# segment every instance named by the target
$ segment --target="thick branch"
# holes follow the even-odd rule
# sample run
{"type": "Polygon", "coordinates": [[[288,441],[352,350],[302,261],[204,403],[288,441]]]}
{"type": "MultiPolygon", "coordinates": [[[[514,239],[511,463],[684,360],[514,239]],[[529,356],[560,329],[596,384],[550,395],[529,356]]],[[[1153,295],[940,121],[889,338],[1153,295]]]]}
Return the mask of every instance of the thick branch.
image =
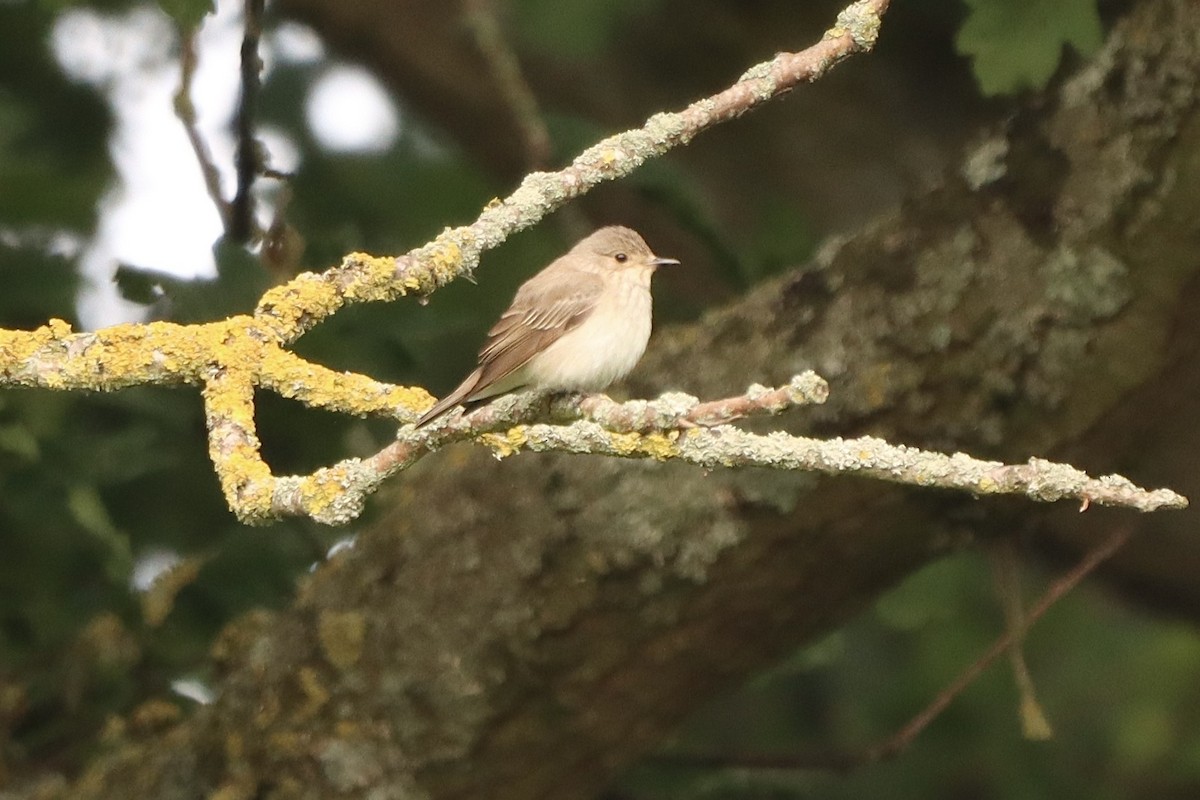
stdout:
{"type": "MultiPolygon", "coordinates": [[[[847,55],[872,47],[888,0],[861,0],[846,8],[821,42],[800,53],[782,54],[749,70],[733,86],[678,113],[655,115],[640,129],[609,137],[580,154],[570,166],[556,173],[534,173],[506,200],[490,205],[472,225],[447,230],[431,243],[397,260],[394,271],[385,260],[355,254],[321,276],[306,274],[265,294],[254,315],[195,327],[196,340],[209,342],[183,356],[175,339],[193,333],[176,327],[159,344],[130,325],[118,329],[145,354],[128,369],[117,369],[100,359],[78,363],[81,353],[113,331],[72,336],[60,324],[25,335],[6,332],[10,353],[0,363],[11,375],[27,375],[33,362],[32,381],[61,388],[106,388],[129,385],[150,374],[157,381],[204,379],[211,456],[229,504],[245,522],[262,522],[283,513],[301,513],[327,523],[343,523],[360,514],[365,498],[387,478],[444,445],[534,420],[527,406],[498,405],[494,421],[486,415],[402,438],[370,460],[348,460],[303,477],[274,478],[262,458],[254,431],[253,387],[260,384],[307,403],[353,413],[377,411],[380,400],[396,400],[401,420],[422,406],[420,391],[376,385],[356,376],[344,380],[330,370],[306,366],[281,348],[348,302],[384,299],[412,290],[426,292],[474,269],[481,253],[598,183],[618,178],[715,124],[737,116],[807,80],[814,80],[847,55]],[[61,376],[71,370],[81,376],[72,384],[61,376]]],[[[665,396],[655,404],[617,410],[593,399],[587,408],[613,425],[582,419],[569,425],[537,425],[482,439],[504,456],[520,449],[677,460],[702,466],[759,466],[777,469],[851,473],[902,483],[988,493],[1019,493],[1036,500],[1077,499],[1149,510],[1185,507],[1185,499],[1165,489],[1147,493],[1117,475],[1093,480],[1080,471],[1036,459],[1021,467],[889,446],[877,438],[826,442],[781,434],[763,437],[728,428],[698,429],[760,409],[781,409],[793,401],[791,385],[773,392],[754,386],[746,395],[709,404],[694,418],[676,412],[677,398],[665,396]]],[[[257,18],[248,10],[243,72],[251,61],[257,18]]],[[[585,411],[558,406],[556,413],[569,416],[585,411]]]]}
{"type": "MultiPolygon", "coordinates": [[[[653,749],[701,701],[842,622],[914,569],[961,543],[964,516],[985,533],[1009,530],[1004,505],[791,473],[698,469],[617,459],[570,459],[536,454],[496,464],[477,448],[463,448],[430,464],[419,485],[397,485],[384,519],[306,580],[291,609],[258,614],[230,628],[214,650],[222,675],[216,701],[175,730],[148,743],[117,744],[71,791],[73,797],[162,796],[181,787],[192,796],[376,796],[454,798],[591,797],[637,757],[653,749]]],[[[811,365],[837,381],[829,404],[804,411],[816,428],[997,453],[1048,452],[1096,424],[1120,397],[1131,397],[1125,437],[1151,421],[1164,438],[1191,434],[1161,394],[1152,376],[1189,365],[1167,358],[1170,324],[1189,325],[1192,296],[1176,290],[1197,269],[1194,250],[1165,248],[1198,217],[1183,192],[1197,185],[1195,160],[1179,146],[1194,139],[1197,6],[1181,0],[1148,4],[1057,102],[1045,103],[1000,138],[1016,157],[997,166],[1003,182],[968,187],[956,181],[907,205],[901,214],[693,325],[656,336],[633,390],[646,394],[665,381],[717,398],[753,381],[776,382],[811,365]],[[1045,194],[1046,164],[1062,165],[1053,195],[1045,194]],[[1021,218],[1030,195],[1043,205],[1021,218]]],[[[1130,545],[1161,549],[1162,537],[1140,535],[1130,545]]],[[[1195,404],[1194,381],[1169,401],[1195,404]]],[[[1188,515],[1156,515],[1132,521],[1175,519],[1186,529],[1188,515]]],[[[1079,518],[1066,510],[1024,518],[1079,518]]],[[[1102,450],[1093,463],[1114,464],[1112,452],[1102,450]]]]}
{"type": "MultiPolygon", "coordinates": [[[[120,327],[93,334],[73,334],[59,321],[31,333],[0,332],[0,368],[11,382],[60,388],[112,389],[148,382],[203,382],[211,455],[229,503],[244,521],[269,520],[281,508],[299,507],[318,518],[345,520],[345,511],[331,516],[320,509],[361,509],[362,491],[375,488],[382,476],[411,463],[417,453],[433,449],[418,441],[403,454],[387,452],[376,458],[377,472],[365,476],[353,461],[319,471],[308,480],[309,491],[292,479],[276,484],[261,456],[253,429],[253,393],[255,385],[269,386],[297,399],[354,414],[377,409],[378,401],[387,396],[411,412],[422,407],[423,392],[380,386],[363,400],[361,379],[338,380],[332,372],[314,367],[304,373],[314,384],[305,389],[295,386],[302,367],[281,349],[348,302],[389,299],[413,290],[427,292],[460,275],[471,275],[481,253],[599,183],[625,176],[646,161],[688,141],[701,131],[743,113],[807,80],[814,80],[846,56],[872,48],[888,0],[860,0],[846,8],[821,42],[799,53],[782,54],[749,70],[733,86],[678,113],[654,115],[642,128],[609,137],[580,154],[570,166],[556,173],[532,173],[508,199],[489,205],[472,225],[448,230],[431,243],[394,261],[355,254],[322,275],[305,274],[264,294],[253,316],[185,328],[120,327]],[[140,355],[131,361],[102,345],[120,340],[140,355]],[[277,503],[271,497],[295,497],[299,490],[302,501],[277,503]]],[[[247,126],[257,84],[258,0],[248,0],[243,58],[244,98],[239,119],[247,126]]],[[[247,219],[251,169],[249,130],[243,130],[239,161],[239,190],[226,222],[236,229],[247,219]]],[[[737,413],[732,405],[720,413],[737,413]]]]}

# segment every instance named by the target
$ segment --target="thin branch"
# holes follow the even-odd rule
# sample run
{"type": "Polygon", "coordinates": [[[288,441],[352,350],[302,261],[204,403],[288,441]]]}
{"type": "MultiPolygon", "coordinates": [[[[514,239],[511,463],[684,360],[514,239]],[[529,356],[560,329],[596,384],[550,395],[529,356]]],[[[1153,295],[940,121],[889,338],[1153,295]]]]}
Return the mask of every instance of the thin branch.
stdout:
{"type": "MultiPolygon", "coordinates": [[[[552,140],[534,90],[526,78],[515,50],[505,33],[497,12],[497,0],[465,0],[464,19],[474,35],[475,41],[504,104],[516,125],[525,155],[525,166],[528,171],[543,170],[550,164],[553,154],[552,140]]],[[[576,239],[584,237],[591,227],[582,210],[575,206],[566,206],[556,219],[569,238],[576,239]]]]}
{"type": "Polygon", "coordinates": [[[180,30],[181,49],[180,56],[180,85],[174,98],[174,110],[184,129],[200,169],[208,195],[212,201],[222,222],[223,229],[228,230],[230,226],[231,205],[222,197],[219,172],[216,167],[207,144],[199,131],[195,108],[191,96],[192,86],[198,62],[195,38],[197,32],[180,30]]]}
{"type": "MultiPolygon", "coordinates": [[[[890,739],[868,751],[870,761],[878,761],[893,757],[907,748],[916,737],[982,674],[985,669],[1012,647],[1018,633],[1010,629],[1000,636],[986,652],[954,681],[926,708],[890,739]]],[[[1106,539],[1088,552],[1074,568],[1054,582],[1028,612],[1025,629],[1036,623],[1060,600],[1101,564],[1121,549],[1132,536],[1132,526],[1123,526],[1113,530],[1106,539]]]]}
{"type": "MultiPolygon", "coordinates": [[[[746,768],[784,770],[820,770],[847,772],[893,758],[907,750],[921,733],[994,662],[1013,647],[1020,632],[1009,627],[981,656],[940,692],[932,702],[892,736],[865,750],[782,754],[754,753],[720,753],[714,754],[666,753],[656,757],[659,762],[709,768],[746,768]]],[[[1086,554],[1076,566],[1053,583],[1030,610],[1026,620],[1026,630],[1040,619],[1060,600],[1101,564],[1122,548],[1132,536],[1132,527],[1124,526],[1115,530],[1102,542],[1086,554]]]]}
{"type": "Polygon", "coordinates": [[[552,153],[551,138],[535,95],[525,78],[516,54],[505,36],[496,14],[493,0],[467,0],[465,7],[465,18],[473,33],[478,47],[486,61],[505,105],[510,109],[519,131],[526,158],[526,164],[529,169],[543,169],[549,164],[552,153]]]}
{"type": "Polygon", "coordinates": [[[237,142],[236,160],[237,188],[231,207],[227,234],[233,241],[248,243],[256,231],[252,191],[254,182],[260,170],[262,160],[258,142],[254,135],[254,121],[259,91],[262,62],[258,52],[261,35],[264,0],[245,0],[244,31],[241,49],[241,96],[236,118],[237,142]]]}
{"type": "Polygon", "coordinates": [[[499,458],[524,451],[605,455],[627,458],[683,461],[707,468],[756,466],[774,469],[857,475],[902,484],[966,491],[976,495],[1017,494],[1042,503],[1073,498],[1081,503],[1129,507],[1143,511],[1186,507],[1187,499],[1167,489],[1148,491],[1115,474],[1094,479],[1070,466],[1037,459],[1016,466],[981,460],[959,453],[949,455],[893,444],[874,438],[820,440],[781,433],[755,434],[726,425],[705,426],[736,409],[742,415],[772,413],[797,405],[823,402],[827,393],[823,379],[806,372],[777,390],[753,386],[744,395],[706,403],[681,393],[669,393],[654,401],[615,402],[604,396],[549,397],[535,392],[502,398],[471,414],[447,417],[423,430],[401,429],[396,441],[368,459],[349,459],[307,476],[279,477],[270,510],[272,514],[309,516],[323,523],[340,524],[360,514],[365,497],[391,476],[415,464],[422,457],[457,442],[476,441],[492,448],[499,458]],[[330,490],[338,487],[337,503],[331,503],[330,490]],[[553,419],[557,424],[528,424],[553,419]]]}
{"type": "Polygon", "coordinates": [[[1045,712],[1037,698],[1033,679],[1024,655],[1024,643],[1029,624],[1024,611],[1018,558],[1011,540],[1003,540],[993,552],[991,561],[996,590],[1003,607],[1006,627],[1013,639],[1009,651],[1009,659],[1019,696],[1019,716],[1025,737],[1032,740],[1047,740],[1053,736],[1052,727],[1045,712]]]}
{"type": "MultiPolygon", "coordinates": [[[[601,140],[557,173],[531,173],[508,199],[490,204],[471,225],[448,230],[428,244],[396,260],[355,253],[320,275],[305,273],[264,293],[254,313],[199,325],[124,325],[78,335],[61,319],[29,332],[0,330],[0,383],[60,389],[108,390],[145,383],[203,383],[211,456],[229,505],[244,522],[265,522],[284,514],[301,514],[326,523],[344,523],[360,513],[366,497],[388,477],[452,442],[477,440],[503,456],[526,450],[680,460],[707,468],[747,466],[853,474],[918,486],[937,486],[977,494],[1021,494],[1041,502],[1067,498],[1145,510],[1186,507],[1186,499],[1168,490],[1146,491],[1117,475],[1094,479],[1071,467],[1034,459],[1020,466],[915,450],[870,438],[824,441],[778,433],[758,435],[720,424],[753,413],[775,413],[802,402],[820,402],[826,390],[820,378],[807,374],[776,390],[755,386],[742,396],[706,403],[676,393],[652,402],[616,404],[606,398],[548,398],[525,395],[501,399],[483,410],[417,431],[402,429],[397,441],[370,458],[346,460],[305,476],[274,477],[262,458],[254,430],[254,387],[261,386],[306,403],[352,415],[383,414],[408,422],[432,403],[424,389],[391,386],[306,363],[283,348],[348,303],[387,300],[410,292],[425,294],[459,276],[470,276],[482,253],[602,182],[617,179],[707,129],[820,76],[844,58],[873,47],[887,0],[860,0],[847,7],[821,41],[803,52],[782,54],[749,70],[732,86],[677,113],[655,114],[643,127],[601,140]],[[530,424],[548,418],[560,424],[530,424]]],[[[262,0],[250,0],[243,54],[244,89],[242,123],[248,127],[257,78],[257,29],[262,0]]]]}
{"type": "Polygon", "coordinates": [[[555,172],[531,172],[508,198],[490,203],[471,225],[447,229],[431,242],[397,258],[380,258],[358,253],[348,255],[340,266],[324,272],[318,279],[338,288],[337,296],[322,306],[297,309],[296,281],[267,294],[255,315],[290,342],[349,302],[387,301],[408,293],[427,294],[458,277],[472,275],[482,253],[499,245],[514,233],[532,226],[549,214],[599,184],[625,177],[646,162],[690,141],[701,132],[742,115],[761,104],[785,94],[803,82],[815,81],[847,57],[873,48],[889,0],[857,0],[840,13],[836,23],[818,43],[798,53],[781,53],[747,71],[730,87],[674,113],[656,113],[642,127],[608,137],[582,152],[567,167],[555,172]],[[293,323],[302,316],[304,325],[293,323]],[[282,316],[282,324],[272,318],[282,316]]]}

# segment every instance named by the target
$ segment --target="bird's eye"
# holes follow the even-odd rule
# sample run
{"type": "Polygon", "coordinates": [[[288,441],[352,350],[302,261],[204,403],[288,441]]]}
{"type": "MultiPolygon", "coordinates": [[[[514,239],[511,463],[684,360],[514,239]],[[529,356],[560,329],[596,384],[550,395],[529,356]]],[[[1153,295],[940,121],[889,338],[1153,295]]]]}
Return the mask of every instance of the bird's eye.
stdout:
{"type": "Polygon", "coordinates": [[[615,260],[619,263],[625,263],[628,259],[627,254],[621,252],[614,255],[615,260]]]}

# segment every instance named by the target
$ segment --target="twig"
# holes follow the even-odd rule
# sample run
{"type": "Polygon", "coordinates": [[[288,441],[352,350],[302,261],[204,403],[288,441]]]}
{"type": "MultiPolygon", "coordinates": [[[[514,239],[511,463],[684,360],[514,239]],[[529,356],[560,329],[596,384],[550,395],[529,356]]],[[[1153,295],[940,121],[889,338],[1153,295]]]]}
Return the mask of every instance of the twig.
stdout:
{"type": "Polygon", "coordinates": [[[231,207],[226,233],[234,241],[247,244],[255,233],[257,226],[254,216],[252,188],[262,163],[258,142],[254,135],[254,123],[262,65],[258,51],[261,35],[264,0],[245,0],[244,33],[241,48],[241,95],[236,118],[237,142],[236,158],[237,188],[231,207]]]}
{"type": "Polygon", "coordinates": [[[797,406],[824,403],[828,396],[828,384],[812,371],[792,377],[788,384],[772,389],[757,384],[750,386],[743,395],[702,403],[696,398],[682,393],[667,394],[652,402],[636,400],[618,404],[603,394],[562,400],[551,409],[551,416],[561,420],[587,419],[600,424],[608,430],[619,433],[645,433],[676,428],[711,427],[755,415],[778,414],[797,406]]]}
{"type": "MultiPolygon", "coordinates": [[[[655,759],[665,763],[714,768],[748,768],[782,770],[820,770],[847,772],[895,757],[906,750],[925,729],[995,661],[1014,645],[1018,632],[1010,628],[997,639],[983,655],[940,692],[934,700],[891,737],[862,751],[838,751],[780,754],[758,753],[728,753],[696,754],[680,752],[662,754],[655,759]]],[[[1034,624],[1065,595],[1128,542],[1132,534],[1132,527],[1124,526],[1115,530],[1102,542],[1086,554],[1076,566],[1053,583],[1028,613],[1025,629],[1034,624]]]]}
{"type": "Polygon", "coordinates": [[[1030,740],[1045,740],[1052,737],[1052,728],[1042,707],[1037,698],[1032,676],[1024,655],[1024,643],[1028,625],[1024,612],[1018,558],[1010,539],[1001,541],[993,553],[991,561],[996,589],[1004,611],[1006,629],[1011,633],[1012,644],[1009,650],[1009,659],[1019,696],[1019,715],[1024,735],[1030,740]]]}
{"type": "Polygon", "coordinates": [[[212,201],[222,222],[223,229],[228,230],[230,223],[231,205],[222,197],[219,172],[214,163],[208,146],[198,129],[195,108],[190,94],[198,61],[195,39],[196,32],[181,30],[179,34],[181,46],[180,59],[180,85],[174,98],[174,110],[184,129],[200,169],[208,195],[212,201]]]}
{"type": "MultiPolygon", "coordinates": [[[[345,522],[361,513],[363,502],[383,481],[430,453],[456,442],[476,441],[492,448],[500,458],[526,450],[682,461],[709,468],[750,466],[863,476],[896,483],[966,491],[976,494],[1017,494],[1042,503],[1071,498],[1083,503],[1122,506],[1145,511],[1186,506],[1186,499],[1167,489],[1147,491],[1116,475],[1093,478],[1070,466],[1033,458],[1023,466],[984,461],[959,453],[947,455],[889,443],[870,437],[822,440],[779,433],[760,435],[725,425],[701,427],[715,410],[724,415],[737,408],[744,414],[776,413],[779,408],[825,400],[824,380],[808,372],[778,390],[754,386],[744,395],[704,404],[689,396],[671,392],[654,401],[616,403],[604,396],[548,398],[535,392],[505,397],[467,415],[449,416],[422,430],[402,429],[396,441],[367,459],[349,459],[307,476],[279,477],[270,507],[273,514],[305,515],[330,525],[345,522]],[[549,418],[560,424],[527,424],[549,418]]],[[[403,415],[409,422],[416,416],[406,410],[403,415]]]]}
{"type": "MultiPolygon", "coordinates": [[[[365,499],[382,481],[427,453],[456,441],[477,440],[504,456],[523,450],[600,454],[632,458],[676,459],[708,468],[747,466],[853,474],[912,485],[944,487],[978,494],[1019,494],[1043,502],[1065,498],[1149,510],[1185,507],[1188,500],[1169,490],[1146,491],[1117,475],[1094,479],[1070,467],[1036,459],[1019,466],[915,450],[870,438],[823,441],[781,433],[758,435],[720,424],[748,413],[773,412],[793,404],[793,387],[771,390],[754,387],[743,396],[704,404],[682,395],[665,396],[652,404],[614,404],[606,398],[553,400],[524,396],[503,399],[482,410],[421,431],[403,430],[396,442],[368,459],[349,459],[305,476],[274,477],[261,455],[253,424],[255,386],[350,415],[385,414],[409,422],[432,402],[424,389],[393,386],[308,363],[283,348],[348,303],[382,301],[408,293],[426,294],[458,276],[470,274],[482,253],[599,183],[627,175],[645,161],[689,141],[696,134],[824,74],[838,61],[873,46],[887,0],[860,0],[847,7],[821,42],[801,52],[782,54],[748,71],[734,85],[677,113],[656,114],[641,128],[609,137],[583,152],[563,171],[530,174],[508,199],[491,203],[471,225],[450,230],[398,260],[355,253],[320,275],[305,273],[264,293],[254,313],[190,327],[163,323],[118,326],[77,335],[60,319],[32,331],[0,331],[0,384],[62,389],[110,390],[146,383],[203,383],[211,455],[229,506],[245,522],[265,522],[284,514],[301,514],[329,524],[345,523],[361,512],[365,499]],[[547,415],[563,424],[529,424],[547,415]]],[[[255,53],[248,35],[243,53],[255,53]]]]}
{"type": "Polygon", "coordinates": [[[526,164],[529,169],[544,169],[550,162],[552,151],[551,139],[534,92],[526,80],[515,52],[504,35],[495,11],[493,0],[467,0],[465,7],[465,18],[473,33],[479,50],[487,62],[505,105],[510,109],[519,131],[526,157],[526,164]]]}
{"type": "MultiPolygon", "coordinates": [[[[973,664],[939,694],[933,702],[890,739],[868,751],[871,762],[893,757],[901,752],[969,686],[974,682],[983,671],[1012,646],[1016,638],[1016,631],[1008,630],[973,664]]],[[[1063,597],[1077,586],[1088,575],[1125,545],[1132,536],[1132,526],[1123,526],[1116,529],[1102,542],[1086,554],[1074,568],[1054,582],[1030,610],[1026,619],[1026,629],[1034,624],[1063,597]]]]}
{"type": "Polygon", "coordinates": [[[690,141],[702,131],[735,118],[805,82],[815,81],[847,57],[873,48],[883,15],[891,0],[859,0],[846,7],[820,42],[798,53],[781,53],[747,71],[731,86],[676,113],[656,113],[642,127],[608,137],[582,152],[566,167],[558,171],[530,173],[509,197],[490,203],[471,225],[447,229],[431,242],[392,260],[357,253],[348,255],[339,267],[326,271],[319,279],[339,289],[334,297],[316,307],[296,308],[302,296],[295,282],[267,294],[255,315],[277,329],[287,344],[349,302],[387,301],[408,293],[427,294],[458,277],[472,275],[482,253],[499,245],[514,233],[532,226],[549,214],[599,184],[625,177],[646,162],[690,141]],[[296,326],[293,320],[303,317],[305,325],[296,326]],[[283,325],[272,319],[279,312],[283,325]]]}

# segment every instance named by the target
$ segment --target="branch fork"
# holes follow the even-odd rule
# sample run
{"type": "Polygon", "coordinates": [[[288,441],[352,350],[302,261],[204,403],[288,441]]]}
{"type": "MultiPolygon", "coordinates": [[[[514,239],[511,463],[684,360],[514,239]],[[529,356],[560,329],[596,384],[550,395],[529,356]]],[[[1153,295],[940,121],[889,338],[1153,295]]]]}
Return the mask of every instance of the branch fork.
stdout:
{"type": "Polygon", "coordinates": [[[740,396],[705,402],[683,394],[666,394],[656,400],[618,403],[602,395],[579,397],[514,396],[418,431],[402,426],[396,440],[368,459],[348,459],[305,476],[274,476],[262,457],[254,419],[254,390],[261,387],[310,406],[358,416],[381,415],[408,424],[432,402],[421,388],[393,386],[307,362],[285,348],[348,303],[389,301],[411,293],[421,298],[457,277],[470,277],[482,254],[602,182],[618,179],[712,127],[821,76],[846,57],[872,49],[889,0],[859,0],[845,8],[819,42],[801,52],[781,54],[748,70],[732,85],[677,112],[654,114],[642,127],[604,138],[556,172],[532,172],[509,197],[489,203],[472,224],[446,230],[432,241],[397,258],[354,253],[321,274],[305,273],[266,292],[252,314],[191,326],[160,322],[75,333],[59,319],[31,332],[0,330],[0,385],[110,391],[139,384],[201,384],[209,433],[209,452],[229,505],[243,522],[263,523],[283,515],[302,515],[330,524],[345,523],[360,514],[366,498],[383,480],[449,443],[474,440],[505,456],[524,450],[601,454],[631,458],[678,459],[708,468],[750,466],[832,473],[852,472],[888,481],[965,490],[977,494],[1018,493],[1042,502],[1063,498],[1149,510],[1185,507],[1187,500],[1168,490],[1146,491],[1118,476],[1093,479],[1070,467],[1034,460],[1020,466],[924,452],[870,438],[823,441],[780,433],[759,436],[728,424],[751,415],[780,413],[795,406],[824,401],[829,389],[822,379],[807,372],[776,388],[753,386],[740,396]]]}

